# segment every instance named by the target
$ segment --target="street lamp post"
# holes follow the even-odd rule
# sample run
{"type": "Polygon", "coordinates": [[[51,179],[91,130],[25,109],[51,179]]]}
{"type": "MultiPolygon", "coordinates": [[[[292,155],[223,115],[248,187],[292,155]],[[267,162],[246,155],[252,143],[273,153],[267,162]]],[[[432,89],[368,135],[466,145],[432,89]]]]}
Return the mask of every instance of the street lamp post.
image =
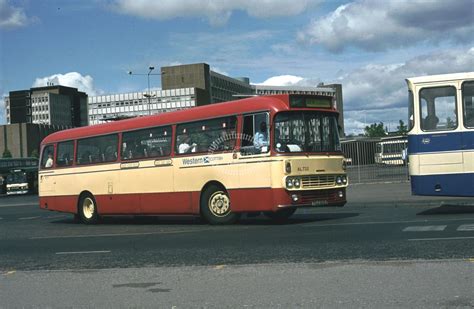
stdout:
{"type": "Polygon", "coordinates": [[[147,75],[147,86],[148,84],[147,93],[143,95],[148,98],[148,114],[151,115],[151,98],[152,96],[150,92],[150,75],[162,75],[160,74],[152,74],[153,69],[154,71],[154,66],[149,66],[149,72],[147,73],[133,73],[132,71],[128,71],[128,74],[131,75],[147,75]]]}

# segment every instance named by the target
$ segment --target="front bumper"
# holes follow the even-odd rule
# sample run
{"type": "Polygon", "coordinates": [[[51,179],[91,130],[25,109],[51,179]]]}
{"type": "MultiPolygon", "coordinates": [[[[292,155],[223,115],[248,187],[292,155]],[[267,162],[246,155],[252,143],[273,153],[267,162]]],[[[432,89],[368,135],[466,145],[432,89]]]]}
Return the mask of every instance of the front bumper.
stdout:
{"type": "Polygon", "coordinates": [[[345,205],[347,201],[346,196],[346,189],[344,186],[343,188],[316,190],[295,191],[281,190],[277,195],[277,208],[279,209],[283,208],[296,207],[332,207],[336,206],[340,207],[345,205]]]}

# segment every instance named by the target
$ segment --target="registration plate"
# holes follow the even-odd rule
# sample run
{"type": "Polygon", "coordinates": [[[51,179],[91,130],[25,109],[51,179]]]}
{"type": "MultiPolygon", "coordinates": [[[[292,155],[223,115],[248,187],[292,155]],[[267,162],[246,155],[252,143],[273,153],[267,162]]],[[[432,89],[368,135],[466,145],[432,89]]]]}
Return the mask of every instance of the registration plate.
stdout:
{"type": "Polygon", "coordinates": [[[315,200],[317,201],[312,201],[311,204],[313,206],[323,206],[328,204],[328,201],[324,200],[315,200]]]}

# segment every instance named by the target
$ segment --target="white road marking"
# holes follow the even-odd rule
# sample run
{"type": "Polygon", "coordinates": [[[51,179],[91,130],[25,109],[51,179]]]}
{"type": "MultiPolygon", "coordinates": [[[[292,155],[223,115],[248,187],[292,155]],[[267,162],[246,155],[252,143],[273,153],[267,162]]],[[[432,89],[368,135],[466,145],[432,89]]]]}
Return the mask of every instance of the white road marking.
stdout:
{"type": "Polygon", "coordinates": [[[0,208],[8,207],[25,206],[39,206],[39,203],[23,203],[19,204],[14,204],[0,205],[0,208]]]}
{"type": "Polygon", "coordinates": [[[455,237],[437,238],[422,238],[412,239],[408,239],[408,241],[431,241],[448,240],[459,240],[474,239],[474,236],[470,237],[455,237]]]}
{"type": "Polygon", "coordinates": [[[78,251],[74,252],[57,252],[54,254],[58,255],[75,254],[100,254],[109,253],[112,251],[78,251]]]}
{"type": "Polygon", "coordinates": [[[460,225],[457,229],[457,231],[474,231],[474,224],[463,224],[465,225],[460,225]]]}
{"type": "Polygon", "coordinates": [[[189,233],[193,233],[202,231],[211,230],[210,229],[190,230],[165,231],[157,232],[151,232],[129,233],[121,233],[103,234],[81,235],[68,235],[46,236],[40,236],[28,238],[31,240],[44,239],[50,239],[73,238],[81,238],[104,237],[112,237],[135,236],[153,235],[168,234],[189,233]]]}
{"type": "Polygon", "coordinates": [[[407,228],[403,229],[403,232],[417,232],[436,231],[442,231],[448,226],[446,225],[436,225],[434,226],[415,226],[405,227],[407,228]]]}
{"type": "Polygon", "coordinates": [[[36,216],[32,217],[26,217],[20,218],[17,220],[30,220],[34,219],[41,218],[41,216],[36,216]]]}
{"type": "Polygon", "coordinates": [[[339,226],[362,225],[366,225],[389,224],[393,224],[416,223],[424,223],[435,222],[458,221],[471,221],[474,219],[472,218],[459,218],[457,219],[446,219],[424,220],[416,220],[394,221],[378,221],[356,222],[338,223],[320,224],[314,223],[301,225],[303,226],[301,227],[316,227],[335,226],[339,226]]]}

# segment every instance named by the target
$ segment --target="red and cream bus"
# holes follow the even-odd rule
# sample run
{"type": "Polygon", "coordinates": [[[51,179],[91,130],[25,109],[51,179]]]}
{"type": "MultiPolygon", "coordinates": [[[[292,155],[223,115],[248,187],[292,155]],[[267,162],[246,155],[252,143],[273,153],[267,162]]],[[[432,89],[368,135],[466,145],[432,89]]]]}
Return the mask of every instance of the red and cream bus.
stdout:
{"type": "Polygon", "coordinates": [[[101,216],[128,215],[199,215],[212,224],[223,224],[235,222],[241,214],[262,212],[273,219],[287,219],[298,207],[343,206],[346,202],[346,188],[348,183],[339,140],[337,120],[338,114],[331,96],[276,95],[250,98],[178,111],[61,131],[50,135],[42,141],[39,177],[39,199],[41,208],[74,214],[85,223],[96,223],[101,216]]]}

